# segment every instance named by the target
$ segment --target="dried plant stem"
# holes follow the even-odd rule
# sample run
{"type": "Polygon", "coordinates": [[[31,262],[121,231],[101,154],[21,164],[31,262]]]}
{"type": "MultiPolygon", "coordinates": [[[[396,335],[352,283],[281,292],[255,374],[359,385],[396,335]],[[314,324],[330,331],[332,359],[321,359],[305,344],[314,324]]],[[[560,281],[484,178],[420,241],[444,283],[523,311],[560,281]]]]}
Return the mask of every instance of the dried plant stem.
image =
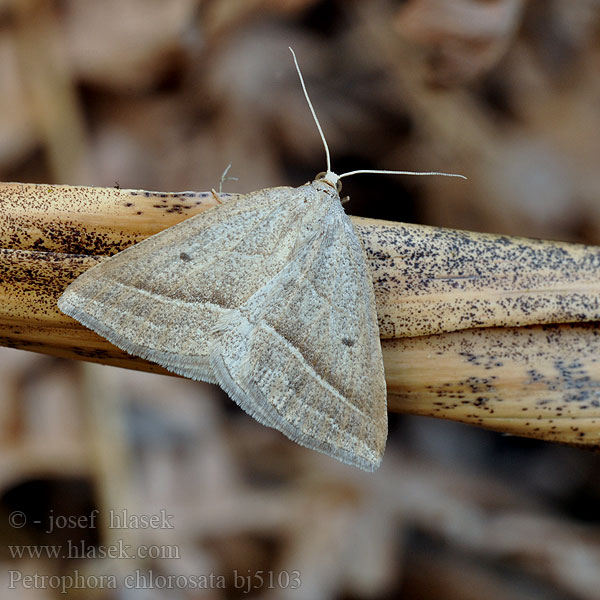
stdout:
{"type": "MultiPolygon", "coordinates": [[[[391,410],[454,419],[510,433],[593,447],[600,435],[600,325],[600,250],[592,247],[470,233],[356,218],[355,222],[373,269],[391,410]]],[[[159,366],[128,355],[57,310],[56,301],[67,285],[91,265],[158,231],[232,197],[210,193],[163,194],[128,190],[22,184],[0,184],[0,270],[5,274],[0,284],[0,341],[2,345],[129,368],[165,373],[159,366]]]]}

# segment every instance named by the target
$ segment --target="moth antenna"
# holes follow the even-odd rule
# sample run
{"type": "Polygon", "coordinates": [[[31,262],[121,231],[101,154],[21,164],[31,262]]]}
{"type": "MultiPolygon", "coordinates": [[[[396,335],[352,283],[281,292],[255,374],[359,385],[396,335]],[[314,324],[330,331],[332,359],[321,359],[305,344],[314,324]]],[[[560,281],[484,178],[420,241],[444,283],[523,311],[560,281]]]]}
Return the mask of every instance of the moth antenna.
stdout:
{"type": "Polygon", "coordinates": [[[228,177],[227,175],[230,169],[231,169],[232,163],[229,163],[225,170],[224,171],[221,177],[219,185],[219,194],[223,193],[222,192],[222,188],[225,181],[236,181],[240,180],[236,177],[228,177]]]}
{"type": "Polygon", "coordinates": [[[340,179],[346,177],[358,174],[388,174],[405,175],[428,176],[436,176],[457,177],[467,180],[466,176],[458,174],[439,172],[419,172],[405,171],[383,170],[376,170],[367,169],[363,170],[357,170],[345,173],[338,176],[340,179]]]}
{"type": "Polygon", "coordinates": [[[293,58],[303,91],[310,110],[317,127],[325,149],[326,155],[327,173],[331,172],[331,163],[329,150],[323,131],[313,106],[308,94],[302,74],[294,51],[290,46],[289,49],[292,54],[293,58]]]}
{"type": "Polygon", "coordinates": [[[293,49],[289,47],[290,52],[291,52],[304,94],[308,105],[318,130],[324,146],[326,154],[327,172],[323,175],[333,177],[337,179],[363,173],[370,174],[392,174],[401,175],[438,176],[457,177],[467,179],[467,177],[459,174],[455,174],[439,172],[420,172],[402,171],[380,170],[372,170],[368,169],[351,171],[338,176],[331,172],[331,162],[329,149],[321,126],[307,91],[306,87],[297,59],[296,55],[293,49]]]}

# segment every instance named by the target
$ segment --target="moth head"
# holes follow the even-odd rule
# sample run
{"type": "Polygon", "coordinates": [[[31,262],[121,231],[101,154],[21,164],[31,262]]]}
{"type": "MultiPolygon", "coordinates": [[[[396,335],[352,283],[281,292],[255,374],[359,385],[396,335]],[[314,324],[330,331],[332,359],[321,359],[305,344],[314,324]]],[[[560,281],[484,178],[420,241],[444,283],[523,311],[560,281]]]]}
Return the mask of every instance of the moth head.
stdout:
{"type": "Polygon", "coordinates": [[[315,177],[315,181],[321,181],[331,186],[339,194],[342,188],[342,184],[339,176],[331,171],[321,172],[315,177]]]}

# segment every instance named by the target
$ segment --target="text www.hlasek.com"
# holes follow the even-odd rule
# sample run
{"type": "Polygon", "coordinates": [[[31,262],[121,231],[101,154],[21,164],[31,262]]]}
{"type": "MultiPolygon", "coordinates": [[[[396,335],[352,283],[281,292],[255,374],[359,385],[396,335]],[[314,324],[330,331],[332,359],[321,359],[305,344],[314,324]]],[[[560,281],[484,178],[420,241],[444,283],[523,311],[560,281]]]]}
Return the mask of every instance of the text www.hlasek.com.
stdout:
{"type": "Polygon", "coordinates": [[[130,559],[180,559],[180,554],[178,545],[139,545],[135,547],[129,544],[125,544],[122,540],[117,540],[114,544],[94,546],[86,545],[83,540],[77,543],[67,540],[67,545],[9,545],[8,547],[11,558],[16,559],[26,558],[33,559],[130,559]]]}

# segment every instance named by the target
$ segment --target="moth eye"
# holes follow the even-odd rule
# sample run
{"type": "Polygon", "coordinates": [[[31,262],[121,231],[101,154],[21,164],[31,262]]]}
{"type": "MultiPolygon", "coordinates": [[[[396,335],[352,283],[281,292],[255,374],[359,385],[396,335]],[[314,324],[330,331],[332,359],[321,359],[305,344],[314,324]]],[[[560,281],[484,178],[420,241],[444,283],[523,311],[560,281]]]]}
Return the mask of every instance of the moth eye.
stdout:
{"type": "Polygon", "coordinates": [[[315,180],[320,180],[324,178],[325,177],[327,173],[325,172],[321,172],[316,175],[315,180]]]}
{"type": "Polygon", "coordinates": [[[342,184],[341,180],[338,180],[336,184],[336,188],[338,195],[341,192],[342,188],[342,184]]]}

